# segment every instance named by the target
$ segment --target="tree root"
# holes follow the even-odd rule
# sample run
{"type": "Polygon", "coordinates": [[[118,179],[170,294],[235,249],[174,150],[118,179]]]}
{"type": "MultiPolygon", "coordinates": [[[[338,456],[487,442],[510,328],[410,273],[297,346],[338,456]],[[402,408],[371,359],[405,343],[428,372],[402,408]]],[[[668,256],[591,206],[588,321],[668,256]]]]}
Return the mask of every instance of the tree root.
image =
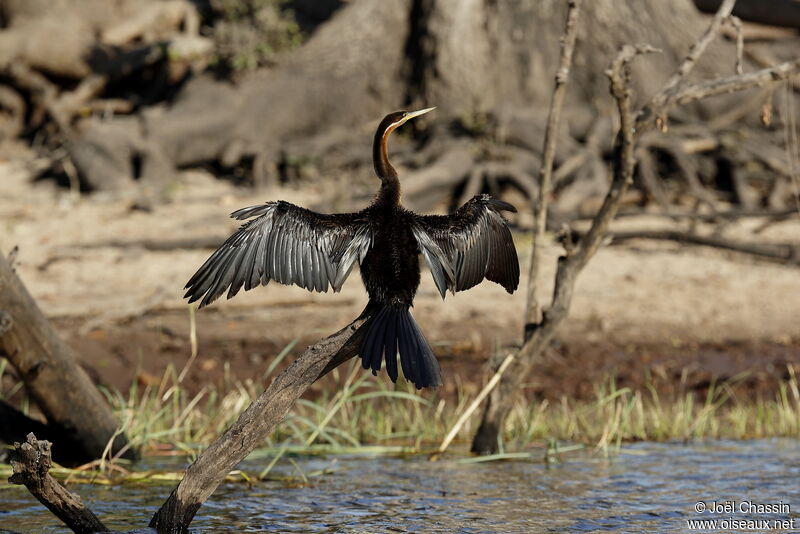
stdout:
{"type": "MultiPolygon", "coordinates": [[[[732,251],[755,257],[792,265],[800,264],[800,245],[768,243],[746,242],[737,241],[715,236],[703,236],[688,232],[675,231],[639,230],[637,231],[611,232],[608,236],[613,244],[635,239],[661,240],[672,241],[684,244],[688,244],[715,248],[732,251]]],[[[575,237],[580,237],[584,234],[575,232],[575,237]]]]}

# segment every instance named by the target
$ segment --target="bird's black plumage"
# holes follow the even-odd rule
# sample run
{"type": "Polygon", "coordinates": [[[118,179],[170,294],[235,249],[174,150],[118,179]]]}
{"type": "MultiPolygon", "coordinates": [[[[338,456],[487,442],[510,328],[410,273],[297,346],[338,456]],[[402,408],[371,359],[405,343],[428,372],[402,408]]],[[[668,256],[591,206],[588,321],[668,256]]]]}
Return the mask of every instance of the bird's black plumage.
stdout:
{"type": "Polygon", "coordinates": [[[387,156],[388,137],[400,124],[431,109],[416,112],[395,112],[384,118],[375,135],[373,154],[376,173],[383,183],[373,203],[360,212],[344,214],[321,214],[281,201],[241,209],[232,213],[232,217],[247,221],[211,255],[186,284],[186,297],[205,306],[226,292],[229,299],[243,287],[248,290],[275,280],[283,284],[294,284],[313,291],[339,290],[355,264],[359,263],[362,278],[370,299],[362,315],[369,318],[362,326],[360,351],[363,367],[377,373],[385,360],[388,375],[395,382],[398,376],[397,354],[405,377],[419,388],[442,385],[439,365],[424,335],[409,312],[420,281],[419,255],[423,256],[443,299],[447,290],[454,292],[469,289],[485,279],[499,283],[511,294],[519,285],[519,264],[512,238],[501,211],[517,211],[511,205],[486,195],[476,196],[450,215],[418,215],[401,207],[399,179],[387,156]]]}

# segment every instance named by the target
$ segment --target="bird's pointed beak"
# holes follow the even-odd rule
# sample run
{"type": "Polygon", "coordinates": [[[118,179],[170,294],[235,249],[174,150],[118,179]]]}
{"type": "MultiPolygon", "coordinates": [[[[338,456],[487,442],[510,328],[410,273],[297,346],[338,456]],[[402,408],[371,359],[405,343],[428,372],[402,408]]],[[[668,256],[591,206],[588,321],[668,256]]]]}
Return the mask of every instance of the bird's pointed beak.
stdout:
{"type": "Polygon", "coordinates": [[[408,112],[406,116],[404,118],[404,122],[429,112],[435,109],[436,109],[435,105],[434,107],[427,108],[416,111],[408,112]]]}

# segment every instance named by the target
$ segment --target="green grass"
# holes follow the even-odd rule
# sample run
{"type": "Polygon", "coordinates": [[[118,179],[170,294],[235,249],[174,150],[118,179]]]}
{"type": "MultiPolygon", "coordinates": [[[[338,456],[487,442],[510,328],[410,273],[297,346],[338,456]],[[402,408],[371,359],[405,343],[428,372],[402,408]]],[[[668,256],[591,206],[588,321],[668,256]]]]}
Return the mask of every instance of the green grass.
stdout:
{"type": "MultiPolygon", "coordinates": [[[[668,399],[661,399],[652,385],[641,391],[616,387],[611,379],[598,386],[592,400],[535,401],[519,398],[510,413],[497,456],[469,459],[463,453],[479,422],[480,410],[472,416],[456,437],[457,461],[465,463],[526,458],[551,461],[563,454],[580,448],[605,454],[630,441],[646,440],[745,439],[773,437],[800,437],[800,394],[796,377],[790,368],[789,379],[779,384],[773,398],[756,400],[735,395],[741,377],[712,386],[704,397],[687,391],[668,399]]],[[[232,472],[228,480],[271,479],[270,471],[277,461],[290,461],[295,454],[356,454],[405,455],[432,453],[474,396],[459,388],[454,396],[443,398],[436,392],[419,393],[401,379],[396,386],[382,376],[374,377],[354,360],[332,372],[314,391],[317,397],[300,399],[282,422],[251,458],[270,458],[261,473],[232,472]]],[[[132,445],[149,454],[196,456],[202,448],[221,434],[262,391],[261,382],[224,380],[222,386],[208,384],[195,394],[190,394],[180,380],[186,373],[169,367],[158,386],[131,385],[127,393],[103,390],[132,445]]],[[[175,481],[181,473],[129,473],[122,462],[99,461],[78,470],[55,470],[57,476],[70,480],[103,483],[126,481],[175,481]]],[[[280,478],[293,483],[304,483],[320,473],[303,473],[297,468],[298,474],[280,478]]],[[[274,364],[264,378],[268,383],[278,364],[274,364]]],[[[292,347],[287,347],[275,360],[285,359],[292,347]]],[[[5,362],[0,360],[0,372],[5,369],[5,362]]]]}
{"type": "Polygon", "coordinates": [[[559,403],[518,403],[509,418],[505,439],[519,447],[539,439],[554,439],[566,442],[579,442],[598,449],[617,447],[623,442],[646,440],[651,441],[709,439],[752,439],[774,437],[800,437],[800,396],[797,378],[790,367],[790,378],[780,383],[774,397],[769,399],[738,398],[735,393],[741,377],[711,386],[705,396],[700,398],[692,392],[685,392],[670,399],[661,399],[652,385],[648,385],[645,392],[615,387],[613,381],[609,380],[596,390],[595,399],[589,402],[564,399],[559,403]]]}
{"type": "MultiPolygon", "coordinates": [[[[735,394],[741,377],[711,386],[703,397],[687,391],[669,399],[661,399],[652,385],[644,391],[618,388],[611,379],[598,386],[592,400],[562,399],[558,402],[518,400],[511,411],[503,437],[502,450],[521,450],[553,440],[606,450],[627,441],[648,440],[655,441],[718,438],[744,439],[800,435],[800,397],[797,378],[792,372],[789,379],[780,384],[772,399],[741,398],[735,394]]],[[[373,377],[354,360],[327,377],[313,400],[301,399],[264,445],[274,447],[287,442],[306,448],[323,448],[328,452],[357,450],[368,445],[390,447],[391,452],[424,453],[434,449],[472,399],[461,387],[453,397],[443,398],[435,392],[419,393],[402,381],[393,386],[384,376],[373,377]]],[[[208,385],[193,397],[177,382],[177,373],[169,368],[158,388],[141,389],[134,383],[127,395],[106,392],[133,445],[146,449],[169,446],[194,454],[200,446],[207,444],[227,428],[262,390],[251,381],[235,382],[221,389],[208,385]]],[[[468,442],[478,423],[479,410],[460,431],[455,442],[468,442]]]]}
{"type": "MultiPolygon", "coordinates": [[[[800,436],[800,395],[796,376],[792,372],[789,379],[780,384],[773,398],[756,400],[738,397],[735,393],[741,377],[712,386],[703,397],[688,391],[669,399],[661,399],[652,385],[641,391],[616,387],[612,379],[598,386],[592,400],[533,401],[520,398],[510,413],[500,446],[501,454],[538,447],[552,450],[560,444],[579,444],[605,453],[624,442],[644,440],[741,439],[800,436]]],[[[418,393],[407,383],[390,384],[385,376],[373,377],[354,360],[328,376],[313,400],[301,399],[263,445],[268,448],[310,453],[426,454],[433,451],[473,398],[459,388],[454,397],[442,398],[435,392],[418,393]]],[[[141,389],[134,384],[127,395],[106,393],[132,444],[145,450],[179,450],[192,457],[231,424],[262,390],[251,381],[233,382],[221,390],[209,385],[192,397],[177,381],[178,373],[169,368],[158,388],[141,389]]],[[[480,409],[457,434],[456,443],[467,445],[479,422],[480,409]]]]}
{"type": "MultiPolygon", "coordinates": [[[[443,435],[453,417],[444,417],[457,413],[455,409],[444,410],[447,402],[421,396],[405,383],[396,386],[361,369],[356,360],[336,371],[327,379],[329,387],[317,388],[319,395],[314,400],[300,399],[264,444],[268,448],[288,443],[311,450],[352,451],[371,445],[387,446],[390,451],[416,452],[428,447],[443,435]]],[[[231,382],[220,387],[208,385],[192,396],[178,381],[179,373],[170,367],[165,373],[159,386],[142,388],[134,383],[126,394],[104,390],[132,445],[147,450],[161,449],[165,446],[183,451],[190,456],[221,434],[263,390],[251,380],[231,382]]],[[[462,406],[468,399],[462,394],[462,406]]]]}

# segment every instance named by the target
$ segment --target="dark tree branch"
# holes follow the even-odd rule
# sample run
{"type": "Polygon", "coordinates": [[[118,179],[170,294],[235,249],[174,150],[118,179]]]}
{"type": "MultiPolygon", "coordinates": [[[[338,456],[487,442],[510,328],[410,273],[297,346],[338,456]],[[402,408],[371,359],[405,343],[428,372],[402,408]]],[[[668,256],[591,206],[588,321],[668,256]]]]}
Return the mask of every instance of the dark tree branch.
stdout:
{"type": "MultiPolygon", "coordinates": [[[[335,368],[358,354],[358,349],[362,335],[359,328],[369,317],[362,316],[336,333],[307,348],[289,367],[279,374],[273,382],[224,433],[207,448],[187,470],[184,477],[152,519],[149,526],[162,534],[185,532],[198,510],[224,479],[226,475],[267,437],[309,386],[335,368]]],[[[50,442],[38,441],[31,432],[28,436],[28,442],[22,445],[16,444],[18,455],[13,464],[15,473],[10,482],[22,484],[72,530],[79,533],[102,532],[108,531],[92,512],[82,505],[78,496],[67,491],[46,472],[50,466],[50,442]]]]}
{"type": "Polygon", "coordinates": [[[224,479],[226,475],[267,437],[308,387],[340,364],[357,355],[361,335],[358,329],[367,318],[361,317],[343,329],[310,347],[276,378],[272,384],[263,392],[225,433],[207,448],[187,470],[183,479],[151,520],[150,526],[162,534],[182,532],[191,522],[198,509],[224,479]]]}
{"type": "MultiPolygon", "coordinates": [[[[56,443],[69,443],[69,436],[62,433],[55,427],[29,417],[4,401],[0,400],[0,441],[7,443],[21,442],[25,441],[27,435],[32,432],[41,439],[56,443]]],[[[64,465],[75,465],[85,458],[76,456],[69,446],[58,446],[53,451],[53,459],[58,463],[64,465]]]]}
{"type": "Polygon", "coordinates": [[[78,534],[87,534],[99,532],[110,532],[96,516],[87,508],[83,504],[77,495],[68,491],[48,473],[51,466],[51,442],[37,440],[34,434],[30,432],[25,443],[15,443],[11,463],[13,470],[13,474],[8,481],[13,484],[23,485],[44,505],[73,531],[78,534]]]}
{"type": "MultiPolygon", "coordinates": [[[[791,208],[778,210],[762,209],[735,209],[710,213],[701,213],[689,211],[671,209],[653,213],[638,208],[618,211],[617,218],[625,217],[654,216],[672,219],[690,219],[708,223],[713,223],[721,221],[731,221],[750,218],[763,218],[772,222],[786,220],[797,214],[797,209],[791,208]]],[[[563,217],[570,221],[592,220],[594,216],[584,216],[578,215],[573,217],[563,217]]]]}
{"type": "Polygon", "coordinates": [[[112,455],[126,447],[123,456],[128,459],[136,459],[135,452],[128,448],[125,436],[116,434],[118,424],[105,400],[78,363],[72,350],[62,341],[10,265],[4,255],[0,253],[0,356],[7,357],[25,384],[27,390],[46,418],[56,435],[64,437],[57,446],[71,452],[74,464],[82,464],[101,457],[110,439],[115,436],[112,455]]]}

